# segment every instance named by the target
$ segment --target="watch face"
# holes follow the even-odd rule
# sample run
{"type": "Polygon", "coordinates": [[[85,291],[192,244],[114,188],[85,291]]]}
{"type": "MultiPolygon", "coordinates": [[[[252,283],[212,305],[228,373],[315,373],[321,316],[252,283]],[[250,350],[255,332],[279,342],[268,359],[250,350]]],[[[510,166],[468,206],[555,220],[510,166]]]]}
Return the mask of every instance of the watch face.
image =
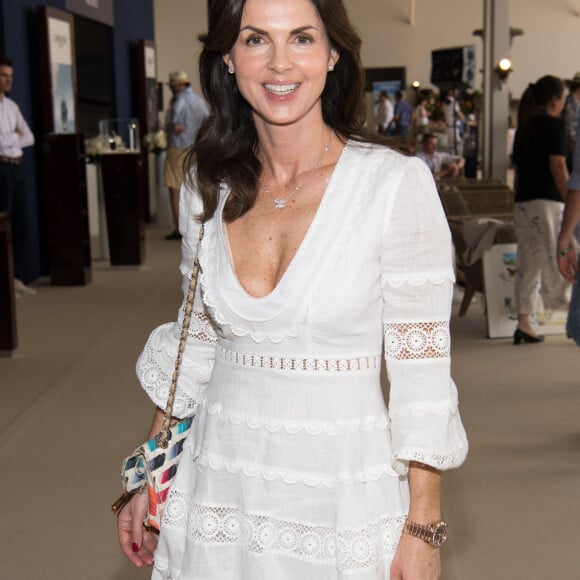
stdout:
{"type": "Polygon", "coordinates": [[[437,547],[441,546],[446,541],[448,532],[447,524],[441,521],[435,528],[433,534],[433,545],[437,547]]]}

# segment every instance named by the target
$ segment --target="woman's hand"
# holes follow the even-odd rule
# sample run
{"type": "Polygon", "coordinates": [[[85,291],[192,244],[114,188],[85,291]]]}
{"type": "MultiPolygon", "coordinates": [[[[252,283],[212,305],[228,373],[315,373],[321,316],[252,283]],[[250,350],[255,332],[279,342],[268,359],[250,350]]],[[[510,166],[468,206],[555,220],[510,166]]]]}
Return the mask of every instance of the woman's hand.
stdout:
{"type": "Polygon", "coordinates": [[[157,545],[157,531],[150,530],[143,525],[143,521],[147,515],[148,499],[147,493],[136,493],[118,515],[117,523],[119,540],[122,550],[126,557],[136,566],[140,568],[144,565],[153,566],[153,555],[157,545]]]}
{"type": "Polygon", "coordinates": [[[575,250],[574,252],[572,246],[570,243],[568,246],[562,246],[562,252],[567,248],[569,249],[563,255],[560,251],[560,246],[558,246],[558,252],[557,261],[559,270],[563,277],[575,285],[576,281],[576,276],[578,271],[578,267],[575,250]]]}
{"type": "Polygon", "coordinates": [[[419,539],[404,533],[401,538],[400,542],[391,565],[390,574],[391,580],[439,580],[441,572],[440,550],[419,539]]]}

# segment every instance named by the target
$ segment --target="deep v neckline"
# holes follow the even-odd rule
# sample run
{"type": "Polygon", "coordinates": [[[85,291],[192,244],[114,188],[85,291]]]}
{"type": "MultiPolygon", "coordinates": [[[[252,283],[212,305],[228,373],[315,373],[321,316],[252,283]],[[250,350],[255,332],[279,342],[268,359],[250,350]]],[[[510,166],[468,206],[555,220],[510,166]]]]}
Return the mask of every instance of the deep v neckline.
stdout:
{"type": "Polygon", "coordinates": [[[228,272],[239,291],[249,299],[253,301],[265,301],[277,295],[285,284],[287,279],[291,277],[291,272],[305,250],[313,236],[319,222],[334,188],[335,177],[342,163],[345,153],[349,146],[348,141],[344,146],[340,154],[321,197],[320,201],[311,221],[300,243],[279,280],[271,291],[263,296],[254,296],[247,291],[240,281],[237,273],[225,222],[223,219],[223,210],[229,194],[225,196],[219,208],[218,222],[220,225],[219,230],[223,248],[227,256],[228,272]]]}

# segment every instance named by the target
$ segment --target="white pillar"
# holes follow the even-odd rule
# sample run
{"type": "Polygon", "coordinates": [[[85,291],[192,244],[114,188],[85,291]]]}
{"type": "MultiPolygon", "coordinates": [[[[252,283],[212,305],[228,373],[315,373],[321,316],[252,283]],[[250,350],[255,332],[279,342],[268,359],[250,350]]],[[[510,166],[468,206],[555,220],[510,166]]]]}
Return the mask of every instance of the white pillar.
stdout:
{"type": "Polygon", "coordinates": [[[495,70],[497,64],[501,58],[510,58],[510,48],[509,0],[484,0],[484,24],[483,31],[484,63],[484,88],[483,92],[484,100],[483,123],[483,177],[492,177],[506,181],[508,164],[507,153],[507,138],[509,107],[509,91],[506,83],[501,82],[495,70]]]}

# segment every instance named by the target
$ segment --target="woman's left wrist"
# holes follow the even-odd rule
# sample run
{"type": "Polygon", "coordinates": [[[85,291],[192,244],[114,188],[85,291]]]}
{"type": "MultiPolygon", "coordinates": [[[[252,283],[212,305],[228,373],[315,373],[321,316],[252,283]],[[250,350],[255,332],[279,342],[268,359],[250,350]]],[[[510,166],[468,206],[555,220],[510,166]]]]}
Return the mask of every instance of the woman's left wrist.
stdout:
{"type": "Polygon", "coordinates": [[[567,242],[565,241],[561,241],[559,238],[557,245],[557,253],[559,257],[564,257],[573,249],[573,245],[570,239],[569,238],[567,242]]]}

